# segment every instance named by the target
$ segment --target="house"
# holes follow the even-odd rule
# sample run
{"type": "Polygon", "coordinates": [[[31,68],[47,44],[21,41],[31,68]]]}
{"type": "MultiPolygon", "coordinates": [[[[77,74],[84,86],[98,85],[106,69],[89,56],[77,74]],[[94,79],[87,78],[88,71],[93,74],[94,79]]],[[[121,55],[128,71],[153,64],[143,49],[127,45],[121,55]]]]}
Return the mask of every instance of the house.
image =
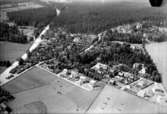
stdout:
{"type": "Polygon", "coordinates": [[[137,73],[141,74],[145,74],[146,73],[146,69],[143,63],[142,65],[142,69],[137,73]]]}
{"type": "Polygon", "coordinates": [[[1,104],[0,102],[0,112],[2,112],[2,114],[10,114],[12,111],[12,109],[6,104],[2,102],[1,104]]]}
{"type": "Polygon", "coordinates": [[[73,42],[78,43],[82,42],[80,41],[80,37],[75,37],[73,40],[73,42]]]}
{"type": "Polygon", "coordinates": [[[142,66],[142,64],[140,63],[134,63],[133,65],[133,69],[137,69],[141,70],[142,66]]]}
{"type": "Polygon", "coordinates": [[[6,23],[10,26],[8,27],[12,27],[16,25],[16,23],[12,22],[8,22],[6,23]]]}
{"type": "Polygon", "coordinates": [[[108,65],[103,64],[101,63],[97,63],[96,65],[91,68],[92,69],[93,69],[99,73],[103,73],[103,71],[107,70],[109,68],[108,65]]]}
{"type": "Polygon", "coordinates": [[[26,36],[27,36],[28,41],[31,41],[33,38],[35,41],[35,36],[34,31],[35,33],[36,28],[32,26],[19,26],[19,31],[21,32],[26,36]]]}

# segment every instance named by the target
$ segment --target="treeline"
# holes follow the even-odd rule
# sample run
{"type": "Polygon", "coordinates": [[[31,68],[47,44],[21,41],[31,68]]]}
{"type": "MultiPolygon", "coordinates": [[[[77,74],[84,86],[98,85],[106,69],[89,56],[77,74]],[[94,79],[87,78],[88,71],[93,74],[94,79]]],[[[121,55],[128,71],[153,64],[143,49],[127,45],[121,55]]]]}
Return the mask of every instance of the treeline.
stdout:
{"type": "Polygon", "coordinates": [[[27,37],[22,33],[19,31],[17,26],[9,26],[8,24],[4,23],[0,23],[0,41],[7,41],[21,43],[28,43],[27,37]]]}
{"type": "Polygon", "coordinates": [[[25,26],[29,26],[29,25],[37,27],[37,28],[42,27],[51,22],[54,16],[56,16],[56,10],[55,8],[45,7],[44,8],[32,9],[25,10],[21,11],[12,12],[8,13],[9,19],[16,22],[18,25],[25,26]]]}
{"type": "Polygon", "coordinates": [[[9,92],[5,90],[1,87],[0,88],[0,103],[4,102],[8,102],[9,101],[14,100],[14,96],[12,96],[9,92]]]}
{"type": "Polygon", "coordinates": [[[156,42],[162,42],[167,41],[167,34],[166,33],[164,34],[162,33],[158,35],[154,35],[154,34],[149,36],[148,39],[148,40],[156,42]]]}
{"type": "Polygon", "coordinates": [[[24,2],[29,2],[33,0],[0,0],[0,5],[10,4],[14,4],[24,2]]]}
{"type": "Polygon", "coordinates": [[[9,61],[0,61],[0,66],[10,67],[9,66],[11,65],[11,62],[9,61]]]}
{"type": "Polygon", "coordinates": [[[127,42],[131,43],[142,44],[143,40],[143,35],[140,33],[125,34],[123,33],[112,32],[112,30],[108,30],[104,36],[103,39],[106,41],[118,41],[127,42]]]}

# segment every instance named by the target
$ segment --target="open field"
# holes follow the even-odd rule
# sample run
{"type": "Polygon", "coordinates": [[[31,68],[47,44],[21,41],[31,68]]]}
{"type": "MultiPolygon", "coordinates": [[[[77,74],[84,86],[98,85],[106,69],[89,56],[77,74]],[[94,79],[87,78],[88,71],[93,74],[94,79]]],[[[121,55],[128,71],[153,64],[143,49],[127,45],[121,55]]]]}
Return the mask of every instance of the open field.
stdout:
{"type": "Polygon", "coordinates": [[[101,91],[101,89],[97,89],[89,92],[90,91],[85,91],[85,90],[71,84],[66,81],[54,76],[50,73],[36,67],[23,74],[18,78],[15,79],[3,86],[5,89],[12,93],[13,93],[16,98],[13,102],[10,103],[10,105],[14,110],[14,112],[28,113],[29,112],[35,112],[39,113],[47,111],[47,113],[55,113],[75,112],[73,113],[81,112],[85,112],[92,102],[101,91]],[[41,106],[44,107],[44,110],[41,109],[41,106]]]}
{"type": "Polygon", "coordinates": [[[29,2],[33,0],[0,0],[0,5],[11,4],[19,3],[24,2],[29,2]]]}
{"type": "Polygon", "coordinates": [[[0,73],[2,73],[6,68],[7,67],[0,67],[0,73]]]}
{"type": "Polygon", "coordinates": [[[157,67],[159,71],[162,75],[162,80],[165,87],[167,90],[167,42],[162,42],[164,43],[152,43],[148,45],[146,45],[146,48],[148,52],[151,56],[153,60],[157,66],[157,67]]]}
{"type": "Polygon", "coordinates": [[[19,57],[24,53],[25,53],[25,51],[29,48],[31,44],[20,44],[16,43],[4,42],[0,42],[0,60],[6,60],[13,61],[19,57]]]}
{"type": "Polygon", "coordinates": [[[91,114],[94,113],[98,112],[99,113],[151,113],[167,113],[167,110],[165,106],[164,107],[159,105],[153,104],[143,99],[141,99],[137,97],[127,93],[121,90],[119,90],[115,88],[110,86],[106,86],[103,90],[99,96],[90,108],[87,113],[91,114]]]}
{"type": "Polygon", "coordinates": [[[22,2],[24,3],[19,3],[12,5],[14,4],[10,4],[0,5],[1,10],[5,12],[10,12],[24,10],[29,9],[40,8],[44,6],[31,2],[22,2]]]}

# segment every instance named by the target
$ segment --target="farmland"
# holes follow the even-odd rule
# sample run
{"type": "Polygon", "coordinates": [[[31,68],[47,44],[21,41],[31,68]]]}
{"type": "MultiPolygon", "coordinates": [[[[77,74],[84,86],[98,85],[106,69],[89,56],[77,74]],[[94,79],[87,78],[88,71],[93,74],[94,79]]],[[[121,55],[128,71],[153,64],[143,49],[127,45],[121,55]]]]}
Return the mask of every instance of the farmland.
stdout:
{"type": "Polygon", "coordinates": [[[31,44],[20,44],[16,43],[4,42],[0,42],[0,60],[6,60],[13,61],[17,59],[19,57],[24,53],[25,53],[25,52],[29,47],[31,44]]]}
{"type": "Polygon", "coordinates": [[[35,67],[14,80],[3,86],[6,90],[10,91],[16,98],[10,105],[14,110],[14,112],[33,112],[40,113],[41,109],[36,108],[39,107],[44,107],[42,112],[49,111],[46,113],[52,113],[59,112],[64,113],[68,111],[69,112],[80,112],[82,113],[86,111],[89,106],[99,93],[102,89],[97,89],[89,92],[65,81],[41,69],[35,67]]]}
{"type": "Polygon", "coordinates": [[[167,58],[166,60],[167,56],[167,49],[166,51],[167,47],[167,42],[162,42],[164,43],[154,43],[146,45],[146,48],[153,59],[153,60],[157,66],[157,67],[159,71],[162,75],[163,81],[164,86],[167,88],[167,58]]]}
{"type": "Polygon", "coordinates": [[[43,6],[36,4],[32,2],[26,2],[24,3],[18,3],[14,5],[16,6],[11,5],[13,4],[1,5],[0,7],[3,12],[11,12],[23,10],[36,8],[40,8],[43,7],[43,6]]]}
{"type": "Polygon", "coordinates": [[[0,73],[2,73],[6,68],[7,67],[0,67],[0,73]]]}
{"type": "Polygon", "coordinates": [[[89,114],[96,113],[94,112],[103,113],[165,113],[167,110],[165,107],[154,104],[151,103],[141,99],[135,96],[133,96],[124,92],[114,88],[110,86],[106,86],[103,90],[99,96],[93,104],[88,111],[89,114]],[[118,97],[119,95],[119,99],[118,97]]]}

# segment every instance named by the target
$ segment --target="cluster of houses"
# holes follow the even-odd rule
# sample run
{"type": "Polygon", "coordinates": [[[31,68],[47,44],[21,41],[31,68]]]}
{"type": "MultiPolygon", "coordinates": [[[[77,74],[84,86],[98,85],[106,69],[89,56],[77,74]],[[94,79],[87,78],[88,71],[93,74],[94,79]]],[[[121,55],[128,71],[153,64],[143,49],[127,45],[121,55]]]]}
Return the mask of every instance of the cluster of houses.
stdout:
{"type": "Polygon", "coordinates": [[[137,22],[137,23],[132,24],[128,24],[116,27],[117,28],[114,28],[110,29],[114,32],[116,32],[126,34],[131,34],[134,30],[138,30],[142,28],[142,24],[137,22]]]}
{"type": "Polygon", "coordinates": [[[157,83],[143,78],[140,78],[140,79],[129,85],[125,86],[124,86],[123,90],[128,92],[139,97],[141,97],[147,100],[152,102],[161,104],[162,105],[167,105],[167,93],[162,84],[157,83]]]}
{"type": "Polygon", "coordinates": [[[156,83],[154,82],[153,84],[142,90],[137,93],[137,96],[141,97],[145,99],[155,103],[159,103],[159,104],[167,106],[167,93],[165,89],[162,84],[156,83]]]}
{"type": "Polygon", "coordinates": [[[64,69],[63,71],[58,74],[57,75],[57,76],[62,78],[77,86],[79,86],[79,87],[89,91],[93,90],[94,86],[96,82],[95,80],[91,79],[80,73],[78,73],[78,72],[74,70],[70,70],[64,69]]]}
{"type": "Polygon", "coordinates": [[[110,79],[108,81],[109,84],[114,85],[120,87],[125,86],[123,85],[127,85],[134,82],[135,81],[139,79],[138,77],[134,77],[132,73],[121,71],[117,72],[119,73],[114,73],[116,69],[115,68],[111,68],[110,66],[100,63],[97,63],[96,65],[91,68],[92,69],[93,69],[99,73],[101,74],[105,74],[105,78],[106,78],[110,79]],[[107,75],[107,73],[111,73],[115,76],[112,77],[107,75]]]}
{"type": "MultiPolygon", "coordinates": [[[[167,93],[162,84],[157,83],[152,81],[138,76],[134,76],[134,74],[128,72],[120,71],[113,77],[107,77],[109,78],[108,83],[109,84],[129,93],[135,95],[139,97],[141,97],[152,102],[159,103],[163,105],[167,105],[167,93]]],[[[96,65],[91,68],[97,71],[97,72],[101,74],[107,71],[108,72],[114,72],[114,69],[110,67],[107,65],[101,63],[97,63],[96,65]]],[[[143,64],[135,63],[133,66],[133,68],[139,68],[138,74],[142,74],[146,73],[146,69],[144,65],[143,64]]]]}
{"type": "MultiPolygon", "coordinates": [[[[54,73],[54,75],[71,83],[83,89],[88,91],[92,91],[97,84],[95,83],[98,82],[90,78],[85,76],[84,74],[80,73],[79,73],[77,69],[65,69],[61,71],[60,70],[57,72],[49,67],[50,66],[50,62],[48,65],[46,62],[41,62],[43,63],[39,63],[38,66],[39,67],[48,71],[52,73],[54,73]]],[[[56,60],[50,60],[54,63],[51,63],[51,65],[56,62],[54,61],[56,60]]]]}
{"type": "Polygon", "coordinates": [[[27,35],[27,40],[30,41],[34,41],[35,39],[35,33],[34,33],[36,29],[35,27],[31,26],[19,26],[18,28],[20,32],[24,34],[26,37],[27,35]]]}

